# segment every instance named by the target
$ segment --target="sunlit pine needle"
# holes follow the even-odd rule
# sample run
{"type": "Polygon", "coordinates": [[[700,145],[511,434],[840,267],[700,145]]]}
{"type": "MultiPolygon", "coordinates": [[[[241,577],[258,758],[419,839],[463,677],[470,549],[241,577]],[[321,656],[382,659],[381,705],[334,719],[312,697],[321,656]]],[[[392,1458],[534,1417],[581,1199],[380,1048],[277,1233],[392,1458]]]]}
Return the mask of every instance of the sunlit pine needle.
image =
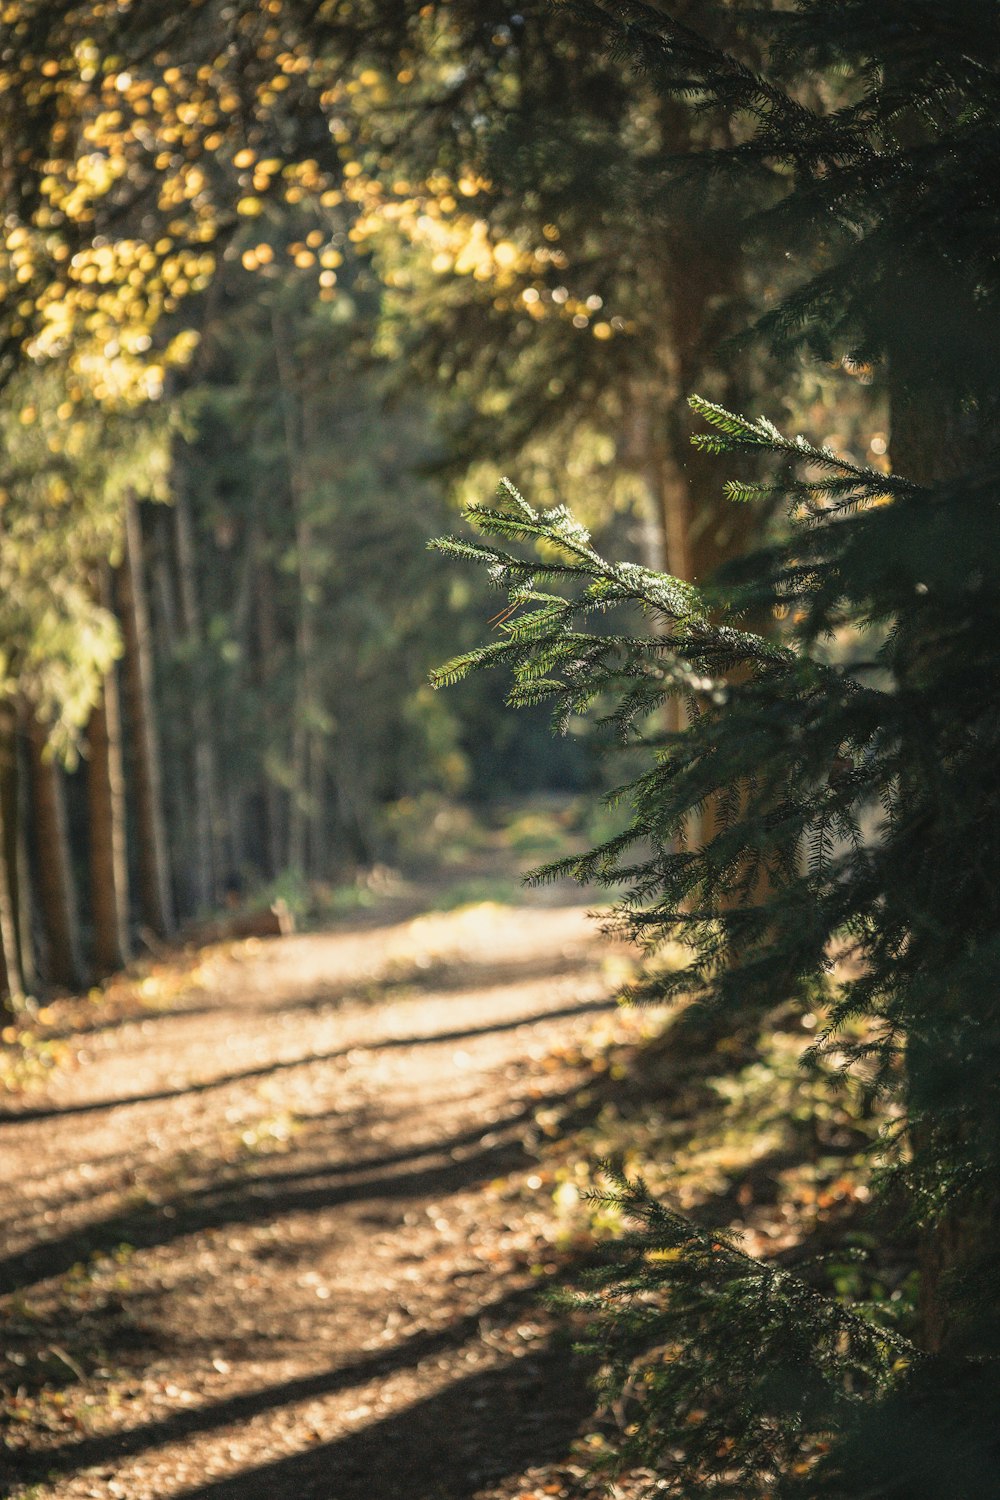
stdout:
{"type": "Polygon", "coordinates": [[[488,625],[498,627],[505,623],[520,608],[524,601],[519,599],[510,603],[488,620],[488,625]]]}

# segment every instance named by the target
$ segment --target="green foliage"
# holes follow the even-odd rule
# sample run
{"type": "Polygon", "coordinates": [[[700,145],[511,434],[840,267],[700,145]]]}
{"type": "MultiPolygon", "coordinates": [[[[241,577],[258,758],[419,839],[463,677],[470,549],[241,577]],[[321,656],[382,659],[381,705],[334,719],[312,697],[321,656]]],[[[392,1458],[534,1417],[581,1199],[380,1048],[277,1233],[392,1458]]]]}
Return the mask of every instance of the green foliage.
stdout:
{"type": "Polygon", "coordinates": [[[803,1278],[746,1254],[724,1231],[706,1231],[651,1198],[642,1180],[629,1181],[609,1167],[607,1173],[617,1190],[604,1199],[637,1227],[613,1248],[613,1266],[579,1302],[589,1311],[596,1334],[590,1348],[604,1361],[600,1392],[619,1409],[624,1432],[617,1462],[653,1465],[670,1487],[685,1495],[708,1493],[738,1497],[763,1494],[810,1456],[824,1435],[842,1428],[892,1382],[894,1366],[919,1357],[908,1340],[852,1310],[803,1278]]]}
{"type": "MultiPolygon", "coordinates": [[[[626,53],[613,54],[571,6],[531,0],[512,15],[502,4],[459,2],[421,7],[407,67],[421,106],[403,97],[398,113],[357,110],[355,150],[390,198],[390,212],[369,240],[388,287],[381,339],[399,361],[400,384],[418,375],[444,392],[443,421],[447,461],[469,495],[485,468],[513,465],[532,496],[553,498],[569,473],[577,514],[589,519],[620,506],[647,518],[644,548],[654,562],[663,555],[667,505],[692,502],[714,515],[698,532],[699,574],[732,551],[747,519],[726,511],[701,459],[690,454],[684,394],[695,386],[731,403],[744,400],[772,374],[767,356],[759,353],[753,365],[719,355],[721,340],[738,329],[754,271],[744,256],[731,181],[724,195],[703,184],[694,192],[681,190],[674,165],[678,154],[710,144],[716,124],[674,105],[649,76],[637,76],[626,53]],[[391,202],[398,183],[439,182],[453,172],[452,189],[408,230],[406,207],[391,202]]],[[[742,30],[740,15],[726,7],[729,30],[742,30]]],[[[689,8],[698,16],[716,9],[700,0],[689,8]]]]}
{"type": "Polygon", "coordinates": [[[50,728],[51,743],[63,754],[73,754],[76,737],[99,694],[101,681],[120,650],[115,618],[101,605],[96,580],[98,565],[121,550],[122,507],[126,490],[162,498],[167,447],[167,420],[161,412],[104,412],[92,403],[68,401],[65,370],[53,366],[24,372],[8,385],[4,410],[0,415],[0,520],[4,540],[0,553],[0,694],[20,693],[50,728]]]}
{"type": "MultiPolygon", "coordinates": [[[[344,247],[337,301],[318,302],[309,274],[248,276],[237,261],[219,274],[227,321],[205,339],[198,367],[182,397],[187,440],[175,448],[175,480],[190,513],[199,629],[190,631],[180,594],[171,611],[175,517],[163,512],[148,536],[158,653],[157,680],[168,798],[179,846],[190,836],[191,704],[212,704],[210,733],[214,753],[226,769],[226,790],[216,798],[220,869],[248,883],[277,876],[291,859],[304,883],[340,881],[356,868],[387,860],[426,869],[450,840],[437,825],[437,807],[465,794],[487,802],[509,790],[503,779],[523,775],[518,791],[554,784],[578,785],[579,747],[554,747],[545,723],[512,722],[487,681],[468,694],[462,709],[429,689],[426,672],[455,638],[472,640],[488,612],[488,589],[445,579],[424,544],[454,513],[437,472],[439,402],[421,393],[387,395],[387,370],[370,352],[381,299],[364,265],[351,250],[344,217],[330,214],[328,227],[344,247]],[[296,849],[289,831],[294,810],[309,827],[296,849]]],[[[270,233],[277,244],[310,221],[290,215],[253,221],[254,244],[270,233]]]]}
{"type": "MultiPolygon", "coordinates": [[[[237,270],[228,288],[230,319],[187,397],[192,440],[180,458],[193,514],[203,627],[201,640],[177,639],[162,663],[164,719],[170,760],[183,759],[184,703],[194,695],[226,706],[213,731],[236,800],[259,805],[271,787],[285,804],[296,803],[314,832],[303,875],[324,880],[382,853],[375,845],[377,811],[386,801],[425,789],[455,791],[464,783],[465,765],[452,713],[425,686],[427,665],[456,621],[444,584],[430,579],[422,545],[447,514],[440,488],[414,472],[432,454],[428,412],[415,400],[386,411],[381,372],[365,357],[375,308],[371,294],[355,284],[356,260],[343,271],[344,289],[337,304],[319,304],[306,277],[263,289],[237,270]]],[[[271,832],[280,852],[272,859],[259,837],[246,836],[234,864],[277,874],[285,852],[279,829],[271,832]]]]}
{"type": "Polygon", "coordinates": [[[824,358],[846,356],[853,369],[870,367],[890,353],[894,391],[931,387],[976,400],[992,387],[1000,309],[995,255],[996,208],[986,188],[1000,155],[996,86],[1000,20],[992,0],[959,0],[944,11],[930,0],[893,0],[873,6],[865,0],[800,0],[737,14],[725,3],[663,8],[629,0],[578,0],[573,10],[600,30],[620,58],[630,61],[645,83],[719,124],[707,153],[679,152],[672,165],[677,189],[720,192],[731,214],[755,198],[743,228],[759,247],[783,258],[794,280],[766,307],[760,298],[751,316],[770,347],[806,348],[824,358]]]}
{"type": "MultiPolygon", "coordinates": [[[[681,968],[651,965],[630,994],[638,1000],[683,997],[732,1022],[793,995],[828,994],[827,1020],[815,1048],[866,1090],[886,1092],[906,1113],[905,1147],[890,1175],[898,1211],[909,1223],[959,1242],[947,1282],[937,1287],[951,1364],[939,1368],[945,1393],[976,1364],[996,1358],[1000,1322],[991,1272],[992,1195],[1000,1168],[1000,1025],[993,974],[1000,932],[996,762],[1000,753],[996,652],[1000,592],[983,563],[1000,541],[994,474],[923,488],[695,400],[712,451],[769,455],[788,500],[788,531],[735,566],[711,592],[598,555],[565,509],[538,514],[508,484],[497,507],[473,507],[468,516],[490,541],[439,543],[446,554],[481,565],[511,603],[498,642],[457,657],[436,674],[440,684],[498,665],[513,672],[512,705],[549,701],[557,729],[592,708],[621,741],[644,746],[648,767],[619,793],[632,813],[624,833],[535,873],[625,886],[614,920],[650,954],[678,942],[690,955],[681,968]],[[681,732],[662,729],[664,705],[680,698],[688,721],[681,732]],[[780,638],[746,626],[775,613],[789,622],[780,638]],[[618,622],[627,611],[656,625],[637,632],[618,622]],[[496,543],[533,543],[538,555],[522,556],[496,543]],[[848,966],[831,969],[835,944],[848,966]]],[[[747,1262],[724,1235],[703,1235],[628,1184],[619,1184],[625,1206],[645,1225],[628,1260],[612,1265],[599,1303],[621,1390],[636,1378],[643,1397],[628,1450],[652,1457],[685,1493],[763,1494],[815,1458],[817,1443],[854,1431],[848,1408],[887,1384],[896,1353],[886,1332],[819,1299],[803,1284],[747,1262]],[[626,1375],[639,1355],[643,1376],[626,1375]]],[[[823,1462],[825,1493],[841,1494],[854,1450],[840,1442],[823,1462]]],[[[989,1411],[996,1388],[984,1377],[977,1410],[989,1411]]]]}

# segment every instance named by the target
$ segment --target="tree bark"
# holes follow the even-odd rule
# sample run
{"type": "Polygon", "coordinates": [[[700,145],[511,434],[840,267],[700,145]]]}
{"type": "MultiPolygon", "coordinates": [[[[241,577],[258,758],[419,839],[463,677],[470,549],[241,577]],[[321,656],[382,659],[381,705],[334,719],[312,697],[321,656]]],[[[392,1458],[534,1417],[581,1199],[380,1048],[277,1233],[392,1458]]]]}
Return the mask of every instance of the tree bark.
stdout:
{"type": "Polygon", "coordinates": [[[138,899],[143,922],[159,937],[169,936],[175,925],[169,875],[169,852],[163,813],[161,760],[153,688],[153,655],[144,571],[142,529],[139,504],[131,491],[125,501],[125,551],[118,578],[119,609],[124,638],[123,683],[127,702],[138,851],[138,899]]]}
{"type": "MultiPolygon", "coordinates": [[[[91,715],[86,732],[88,760],[87,785],[91,908],[93,920],[93,963],[97,977],[103,977],[124,966],[130,955],[128,924],[129,907],[126,832],[125,784],[122,757],[120,705],[116,669],[106,676],[100,698],[91,715]]],[[[101,577],[101,594],[103,603],[110,603],[110,570],[105,564],[101,577]]]]}
{"type": "MultiPolygon", "coordinates": [[[[236,575],[232,612],[232,628],[248,686],[256,686],[257,670],[254,658],[254,601],[260,573],[259,561],[262,542],[261,526],[254,518],[247,527],[236,575]]],[[[255,827],[251,804],[256,801],[255,789],[247,784],[246,776],[226,778],[222,791],[224,798],[231,872],[239,882],[243,873],[254,864],[259,870],[264,862],[260,857],[264,842],[260,827],[255,827]]]]}
{"type": "Polygon", "coordinates": [[[165,698],[173,710],[157,718],[162,754],[162,789],[166,820],[170,830],[167,850],[170,861],[170,884],[175,901],[174,918],[183,920],[193,915],[200,904],[193,889],[194,873],[197,866],[192,768],[189,764],[190,721],[187,713],[179,714],[174,706],[180,695],[177,678],[182,669],[179,662],[182,634],[176,574],[176,517],[171,506],[156,507],[149,516],[144,541],[148,553],[150,593],[147,600],[151,619],[151,643],[154,647],[154,675],[166,689],[165,698]]]}
{"type": "Polygon", "coordinates": [[[21,963],[18,915],[18,878],[17,861],[19,800],[17,778],[17,716],[14,704],[7,702],[0,706],[0,950],[0,1006],[7,1015],[13,1016],[24,997],[24,981],[21,963]]]}
{"type": "Polygon", "coordinates": [[[44,947],[44,974],[48,982],[74,990],[83,983],[83,969],[80,958],[78,917],[66,820],[64,792],[61,768],[46,751],[47,737],[45,729],[33,715],[29,715],[26,728],[29,752],[32,817],[38,854],[37,883],[44,947]]]}
{"type": "Polygon", "coordinates": [[[0,790],[3,802],[3,824],[4,854],[16,945],[16,969],[22,990],[30,992],[37,982],[32,919],[32,895],[26,836],[26,805],[21,731],[23,714],[19,705],[9,703],[0,710],[3,765],[0,790]]]}
{"type": "Polygon", "coordinates": [[[292,776],[287,861],[289,868],[305,874],[314,873],[319,808],[316,804],[318,777],[314,690],[315,616],[313,553],[314,539],[310,515],[306,463],[311,431],[311,403],[297,378],[289,335],[276,309],[272,313],[272,334],[281,400],[288,476],[293,510],[298,587],[295,647],[295,694],[292,729],[292,776]]]}
{"type": "Polygon", "coordinates": [[[29,831],[32,827],[30,779],[30,757],[26,731],[27,707],[23,702],[18,705],[17,728],[18,800],[17,813],[16,862],[18,891],[17,916],[19,951],[22,975],[25,987],[29,994],[37,992],[41,978],[38,965],[39,935],[31,860],[29,849],[29,831]]]}
{"type": "Polygon", "coordinates": [[[193,665],[190,700],[193,768],[195,858],[192,873],[192,898],[197,910],[209,909],[217,904],[221,893],[221,853],[219,848],[217,778],[215,750],[211,727],[211,707],[197,675],[199,656],[204,648],[193,529],[189,500],[183,483],[178,483],[175,490],[174,511],[180,609],[183,628],[193,665]]]}
{"type": "MultiPolygon", "coordinates": [[[[257,645],[256,674],[268,749],[275,743],[277,737],[272,693],[278,642],[273,573],[267,559],[261,558],[258,563],[255,602],[256,639],[257,645]]],[[[265,846],[268,874],[272,879],[281,872],[285,845],[282,789],[267,769],[266,754],[262,795],[265,818],[265,846]]]]}
{"type": "Polygon", "coordinates": [[[687,487],[675,464],[668,465],[663,403],[648,387],[640,386],[633,390],[627,427],[621,451],[622,460],[636,473],[644,492],[648,514],[658,539],[656,546],[646,549],[656,557],[652,565],[677,577],[689,578],[691,573],[688,539],[689,520],[687,487]]]}
{"type": "MultiPolygon", "coordinates": [[[[663,314],[650,329],[645,374],[629,392],[634,467],[650,497],[650,505],[660,524],[666,570],[687,581],[705,583],[721,564],[743,551],[758,517],[747,507],[735,507],[725,497],[718,462],[692,447],[690,439],[695,424],[686,401],[697,392],[737,411],[744,408],[748,392],[747,364],[732,352],[720,358],[720,344],[746,324],[746,263],[739,234],[731,218],[679,194],[667,223],[648,248],[651,292],[663,314]]],[[[696,149],[692,113],[686,105],[664,98],[654,111],[663,156],[675,158],[696,149]]]]}
{"type": "MultiPolygon", "coordinates": [[[[949,372],[935,369],[934,350],[924,343],[945,320],[934,305],[949,280],[946,267],[933,278],[923,266],[907,287],[901,272],[899,322],[888,359],[891,464],[894,472],[927,487],[955,480],[994,450],[1000,423],[1000,401],[994,389],[958,392],[949,372]]],[[[950,1206],[922,1225],[918,1243],[918,1313],[923,1346],[933,1354],[994,1357],[990,1329],[996,1303],[996,1243],[1000,1228],[1000,1188],[993,1173],[986,1186],[969,1201],[950,1206]]],[[[981,1121],[963,1117],[963,1099],[950,1117],[939,1086],[941,1077],[966,1072],[970,1032],[967,1019],[976,1001],[957,990],[936,1000],[933,1021],[923,1036],[919,1025],[912,1025],[906,1052],[907,1091],[910,1103],[922,1096],[932,1098],[938,1118],[911,1122],[910,1137],[914,1164],[935,1163],[944,1142],[973,1157],[982,1148],[981,1121]],[[946,1025],[953,1010],[954,1026],[946,1025]]],[[[986,998],[977,1008],[977,1024],[988,1037],[997,1023],[996,1007],[986,998]]],[[[920,675],[920,645],[912,650],[912,669],[920,675]]],[[[927,645],[931,655],[937,649],[932,633],[927,645]]],[[[988,1119],[989,1106],[984,1103],[982,1120],[988,1119]]],[[[969,322],[975,321],[975,308],[969,308],[969,322]]]]}

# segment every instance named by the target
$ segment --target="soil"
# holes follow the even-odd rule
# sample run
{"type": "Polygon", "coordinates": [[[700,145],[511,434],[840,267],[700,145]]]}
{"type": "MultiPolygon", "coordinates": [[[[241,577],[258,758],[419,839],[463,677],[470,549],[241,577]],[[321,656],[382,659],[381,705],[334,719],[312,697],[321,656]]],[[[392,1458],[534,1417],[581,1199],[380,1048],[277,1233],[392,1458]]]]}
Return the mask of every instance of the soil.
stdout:
{"type": "Polygon", "coordinates": [[[568,1058],[597,1013],[613,1008],[607,944],[582,906],[524,905],[355,921],[331,932],[241,942],[209,951],[177,995],[73,1039],[70,1060],[44,1086],[7,1101],[0,1120],[0,1320],[7,1399],[0,1494],[44,1500],[98,1497],[225,1500],[461,1500],[589,1493],[582,1462],[593,1405],[585,1370],[541,1299],[571,1259],[559,1246],[550,1197],[528,1191],[541,1112],[571,1105],[581,1074],[568,1058]]]}

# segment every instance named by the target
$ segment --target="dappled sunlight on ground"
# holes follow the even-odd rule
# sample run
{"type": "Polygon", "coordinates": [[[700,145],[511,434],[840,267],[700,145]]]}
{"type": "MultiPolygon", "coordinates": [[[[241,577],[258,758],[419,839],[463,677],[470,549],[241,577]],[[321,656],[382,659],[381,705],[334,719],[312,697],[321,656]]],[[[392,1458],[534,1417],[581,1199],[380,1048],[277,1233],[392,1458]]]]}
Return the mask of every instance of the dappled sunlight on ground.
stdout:
{"type": "Polygon", "coordinates": [[[6,1164],[3,1261],[7,1463],[14,1495],[41,1497],[296,1496],[474,1495],[535,1465],[566,1459],[591,1404],[581,1368],[558,1342],[537,1291],[565,1268],[556,1210],[548,1196],[509,1192],[535,1164],[538,1110],[565,1108],[581,1082],[581,1067],[566,1061],[598,1014],[613,1006],[608,947],[582,908],[484,905],[215,950],[191,967],[157,1013],[144,1004],[116,1024],[75,1037],[45,1089],[10,1096],[2,1124],[6,1164]]]}
{"type": "MultiPolygon", "coordinates": [[[[275,939],[251,938],[167,957],[108,987],[107,999],[64,1000],[36,1016],[20,1053],[48,1043],[59,1049],[35,1070],[18,1064],[0,1106],[5,1166],[0,1316],[7,1491],[16,1500],[194,1500],[391,1500],[535,1500],[600,1494],[591,1466],[614,1427],[614,1413],[594,1414],[586,1366],[570,1349],[580,1327],[550,1313],[543,1294],[578,1277],[627,1226],[605,1195],[600,1162],[607,1158],[701,1221],[737,1232],[751,1253],[781,1262],[834,1250],[827,1282],[835,1293],[879,1299],[889,1321],[905,1309],[906,1249],[862,1263],[872,1150],[881,1124],[855,1095],[800,1062],[817,1020],[786,1004],[741,1030],[691,1029],[683,1007],[620,1010],[613,997],[633,971],[634,951],[609,939],[568,888],[501,902],[457,903],[444,886],[405,887],[322,931],[275,939]]],[[[618,1487],[631,1500],[651,1476],[633,1470],[618,1487]]]]}

